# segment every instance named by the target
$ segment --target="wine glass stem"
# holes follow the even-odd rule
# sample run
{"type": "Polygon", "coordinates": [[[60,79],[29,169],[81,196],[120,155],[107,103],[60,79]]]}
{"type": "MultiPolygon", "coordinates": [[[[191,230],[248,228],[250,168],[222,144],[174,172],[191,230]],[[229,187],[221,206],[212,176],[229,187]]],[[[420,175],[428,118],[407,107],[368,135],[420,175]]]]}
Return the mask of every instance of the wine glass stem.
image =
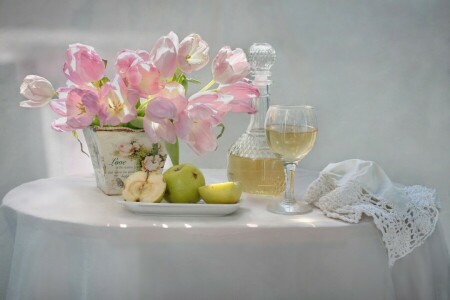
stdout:
{"type": "Polygon", "coordinates": [[[296,201],[295,199],[294,182],[295,172],[297,163],[286,163],[284,164],[285,170],[286,186],[284,199],[282,202],[283,205],[290,206],[294,205],[296,201]]]}

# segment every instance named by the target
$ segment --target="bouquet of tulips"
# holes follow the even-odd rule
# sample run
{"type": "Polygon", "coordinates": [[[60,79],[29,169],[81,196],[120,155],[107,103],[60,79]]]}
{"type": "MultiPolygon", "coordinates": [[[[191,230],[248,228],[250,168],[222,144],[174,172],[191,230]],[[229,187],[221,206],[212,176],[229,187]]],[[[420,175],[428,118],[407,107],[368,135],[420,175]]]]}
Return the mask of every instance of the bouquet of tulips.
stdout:
{"type": "Polygon", "coordinates": [[[47,79],[34,75],[26,76],[20,88],[20,93],[29,100],[20,102],[21,107],[39,107],[49,104],[51,109],[61,117],[52,123],[52,128],[58,131],[75,131],[91,126],[109,126],[128,127],[136,129],[143,128],[151,143],[164,142],[174,164],[178,164],[178,139],[182,140],[199,155],[217,149],[217,137],[214,128],[219,126],[223,127],[222,121],[227,112],[248,113],[255,113],[250,99],[259,96],[258,89],[243,79],[251,71],[245,55],[241,49],[232,50],[229,46],[222,47],[212,61],[212,81],[199,91],[188,97],[186,95],[188,83],[200,83],[188,76],[206,66],[210,60],[208,44],[197,34],[191,34],[179,42],[178,37],[173,31],[157,40],[150,52],[143,50],[121,50],[116,56],[114,77],[109,78],[105,75],[107,63],[91,46],[80,44],[71,44],[67,50],[63,71],[67,81],[66,86],[55,89],[47,79]]]}

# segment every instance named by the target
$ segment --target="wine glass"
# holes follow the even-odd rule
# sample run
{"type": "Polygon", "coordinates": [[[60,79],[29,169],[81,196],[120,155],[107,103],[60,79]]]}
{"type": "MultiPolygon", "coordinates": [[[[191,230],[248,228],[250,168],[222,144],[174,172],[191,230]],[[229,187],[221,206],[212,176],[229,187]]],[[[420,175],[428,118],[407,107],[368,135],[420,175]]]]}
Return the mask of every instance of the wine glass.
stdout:
{"type": "Polygon", "coordinates": [[[296,201],[294,193],[294,180],[296,167],[299,161],[305,157],[310,151],[314,145],[317,133],[317,123],[313,107],[309,106],[296,106],[272,105],[268,110],[265,121],[266,137],[271,150],[283,163],[285,168],[286,182],[286,188],[284,198],[281,202],[275,203],[268,206],[268,210],[275,213],[292,215],[305,213],[313,210],[305,201],[296,201]]]}

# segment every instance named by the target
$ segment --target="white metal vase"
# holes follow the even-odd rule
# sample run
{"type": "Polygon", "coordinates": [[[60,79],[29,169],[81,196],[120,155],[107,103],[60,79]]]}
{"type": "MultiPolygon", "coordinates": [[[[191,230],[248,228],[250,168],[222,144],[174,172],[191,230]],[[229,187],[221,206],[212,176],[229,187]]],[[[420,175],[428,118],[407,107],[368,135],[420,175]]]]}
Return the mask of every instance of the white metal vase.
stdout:
{"type": "Polygon", "coordinates": [[[117,195],[121,194],[124,182],[128,176],[137,171],[141,170],[162,172],[167,156],[166,150],[162,144],[152,144],[146,136],[144,130],[137,130],[124,127],[89,127],[83,130],[88,147],[96,178],[98,188],[108,195],[117,195]]]}

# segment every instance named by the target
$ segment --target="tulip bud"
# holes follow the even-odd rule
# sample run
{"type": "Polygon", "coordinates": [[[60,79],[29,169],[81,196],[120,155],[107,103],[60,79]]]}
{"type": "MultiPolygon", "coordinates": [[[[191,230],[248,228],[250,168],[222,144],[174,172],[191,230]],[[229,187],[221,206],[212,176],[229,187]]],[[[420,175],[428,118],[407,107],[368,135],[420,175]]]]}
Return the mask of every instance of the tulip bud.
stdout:
{"type": "Polygon", "coordinates": [[[97,53],[93,47],[81,44],[72,44],[66,52],[67,61],[64,63],[63,71],[67,78],[72,82],[78,85],[84,85],[93,82],[99,81],[104,76],[105,64],[101,57],[97,53]]]}
{"type": "Polygon", "coordinates": [[[212,66],[213,79],[217,82],[221,84],[231,84],[241,80],[250,72],[250,66],[248,62],[245,54],[243,50],[239,48],[232,51],[230,47],[226,46],[220,49],[213,61],[212,66]]]}
{"type": "Polygon", "coordinates": [[[21,107],[41,107],[45,105],[52,99],[55,94],[55,91],[51,83],[46,79],[42,77],[35,75],[27,75],[24,80],[20,87],[20,94],[29,100],[27,101],[22,101],[20,104],[21,107]]]}
{"type": "Polygon", "coordinates": [[[180,43],[177,57],[178,63],[179,68],[184,72],[189,73],[200,70],[202,68],[209,62],[209,47],[207,43],[197,34],[192,34],[188,36],[180,43]]]}

